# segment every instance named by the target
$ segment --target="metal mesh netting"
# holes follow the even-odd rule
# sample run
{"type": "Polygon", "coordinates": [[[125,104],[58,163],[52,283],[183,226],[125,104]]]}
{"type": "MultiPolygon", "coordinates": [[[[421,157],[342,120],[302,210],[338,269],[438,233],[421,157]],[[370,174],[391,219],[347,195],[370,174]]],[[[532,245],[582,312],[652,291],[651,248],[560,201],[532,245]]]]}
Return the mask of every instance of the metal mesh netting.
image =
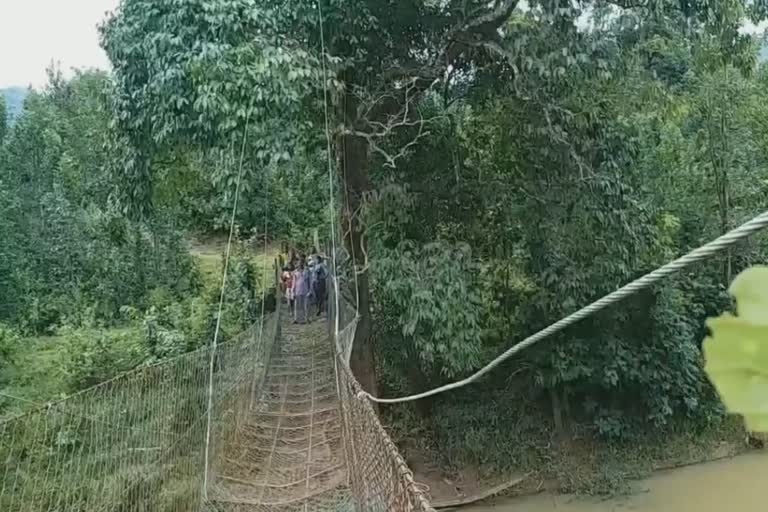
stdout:
{"type": "MultiPolygon", "coordinates": [[[[209,346],[153,366],[143,367],[63,400],[0,423],[0,509],[4,512],[118,511],[122,512],[263,511],[425,511],[433,510],[367,400],[356,397],[361,388],[347,366],[357,323],[355,310],[342,301],[338,336],[329,336],[325,324],[317,320],[307,326],[294,325],[282,314],[279,299],[277,312],[213,352],[209,346]]],[[[335,333],[334,307],[328,317],[335,333]]]]}
{"type": "Polygon", "coordinates": [[[3,512],[70,511],[198,511],[201,505],[208,418],[207,409],[209,391],[214,392],[208,462],[212,473],[221,463],[222,451],[243,422],[253,394],[258,392],[278,326],[276,315],[267,318],[263,330],[257,324],[230,342],[220,345],[215,353],[212,384],[210,378],[211,349],[207,347],[152,366],[142,367],[66,399],[0,423],[0,508],[3,512]]]}
{"type": "Polygon", "coordinates": [[[347,472],[332,351],[323,323],[317,321],[307,326],[298,326],[286,321],[283,325],[280,343],[276,346],[261,394],[254,408],[250,411],[239,435],[225,450],[223,462],[208,496],[212,510],[241,511],[313,511],[318,510],[341,511],[353,510],[347,482],[347,472]]]}
{"type": "MultiPolygon", "coordinates": [[[[241,432],[227,448],[209,495],[210,509],[231,512],[292,511],[429,511],[433,510],[383,427],[370,403],[356,396],[360,389],[347,364],[358,319],[354,309],[342,302],[339,318],[340,332],[329,339],[323,323],[315,321],[305,327],[283,322],[281,341],[275,346],[266,380],[256,406],[248,413],[241,432]]],[[[331,332],[335,332],[335,313],[333,305],[329,317],[331,332]]],[[[336,303],[331,289],[331,305],[336,303]]]]}
{"type": "MultiPolygon", "coordinates": [[[[369,512],[404,511],[433,512],[423,488],[415,482],[412,473],[382,425],[370,401],[357,397],[362,388],[348,367],[358,319],[356,311],[347,301],[339,300],[339,333],[335,340],[337,373],[342,425],[346,441],[345,445],[349,467],[349,483],[357,510],[369,512]]],[[[335,303],[334,286],[329,286],[331,314],[329,318],[333,323],[335,303]]]]}

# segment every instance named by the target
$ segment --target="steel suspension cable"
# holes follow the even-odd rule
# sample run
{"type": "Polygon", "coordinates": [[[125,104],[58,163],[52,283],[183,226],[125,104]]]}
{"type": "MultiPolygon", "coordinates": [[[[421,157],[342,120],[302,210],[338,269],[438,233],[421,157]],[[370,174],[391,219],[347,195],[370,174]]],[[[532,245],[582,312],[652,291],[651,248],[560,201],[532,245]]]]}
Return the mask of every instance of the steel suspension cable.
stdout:
{"type": "Polygon", "coordinates": [[[683,256],[664,265],[616,290],[526,338],[498,356],[485,366],[467,378],[420,393],[397,398],[378,398],[364,391],[358,393],[358,398],[365,398],[377,403],[393,404],[414,401],[464,387],[475,382],[514,355],[542,340],[636,293],[653,285],[695,263],[705,260],[768,227],[768,210],[747,222],[709,243],[694,250],[683,256]]]}
{"type": "Polygon", "coordinates": [[[209,367],[209,372],[206,436],[204,458],[203,499],[208,500],[209,469],[212,417],[214,383],[213,385],[215,358],[221,324],[223,307],[227,281],[232,242],[234,235],[235,222],[242,179],[244,159],[251,113],[251,109],[249,107],[243,132],[243,136],[238,169],[234,199],[230,221],[229,232],[225,255],[217,318],[211,348],[209,367]]]}

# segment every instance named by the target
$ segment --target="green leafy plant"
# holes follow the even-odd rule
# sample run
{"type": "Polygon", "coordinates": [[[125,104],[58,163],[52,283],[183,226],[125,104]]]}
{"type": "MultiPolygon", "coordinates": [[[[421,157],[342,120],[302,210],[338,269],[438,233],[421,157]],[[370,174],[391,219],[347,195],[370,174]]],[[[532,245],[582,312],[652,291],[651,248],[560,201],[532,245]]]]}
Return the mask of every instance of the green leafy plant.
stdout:
{"type": "Polygon", "coordinates": [[[375,313],[383,328],[390,329],[387,334],[403,341],[398,344],[388,344],[385,349],[403,365],[412,364],[414,358],[421,370],[434,378],[456,376],[474,368],[478,364],[482,340],[481,322],[483,305],[479,288],[476,283],[479,271],[467,246],[454,247],[439,243],[419,247],[411,243],[403,243],[397,249],[378,261],[375,284],[379,299],[375,313]]]}
{"type": "Polygon", "coordinates": [[[737,303],[737,317],[727,312],[717,318],[709,320],[707,324],[712,334],[704,342],[705,368],[729,411],[743,415],[748,429],[759,432],[768,432],[768,267],[752,267],[737,276],[729,289],[737,303]]]}
{"type": "Polygon", "coordinates": [[[150,354],[147,348],[145,337],[140,329],[101,330],[74,328],[66,328],[60,333],[66,356],[64,363],[72,391],[79,390],[105,381],[123,372],[131,370],[147,360],[150,354]]]}
{"type": "Polygon", "coordinates": [[[18,332],[14,329],[4,324],[0,324],[0,383],[2,383],[2,373],[5,367],[6,367],[13,363],[14,354],[18,350],[21,339],[18,332]]]}

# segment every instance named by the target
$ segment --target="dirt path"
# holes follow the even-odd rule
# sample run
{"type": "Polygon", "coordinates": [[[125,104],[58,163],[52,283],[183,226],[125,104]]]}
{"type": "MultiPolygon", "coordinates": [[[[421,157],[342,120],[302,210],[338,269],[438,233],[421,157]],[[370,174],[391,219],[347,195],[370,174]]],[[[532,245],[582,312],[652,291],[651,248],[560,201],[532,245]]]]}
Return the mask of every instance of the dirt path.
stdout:
{"type": "MultiPolygon", "coordinates": [[[[204,240],[188,240],[189,252],[197,260],[203,279],[212,286],[220,286],[221,279],[222,259],[226,249],[227,241],[226,237],[211,237],[204,240]]],[[[279,253],[279,246],[275,244],[268,245],[266,252],[263,244],[249,244],[249,250],[252,255],[251,260],[260,271],[271,272],[275,261],[279,253]]]]}

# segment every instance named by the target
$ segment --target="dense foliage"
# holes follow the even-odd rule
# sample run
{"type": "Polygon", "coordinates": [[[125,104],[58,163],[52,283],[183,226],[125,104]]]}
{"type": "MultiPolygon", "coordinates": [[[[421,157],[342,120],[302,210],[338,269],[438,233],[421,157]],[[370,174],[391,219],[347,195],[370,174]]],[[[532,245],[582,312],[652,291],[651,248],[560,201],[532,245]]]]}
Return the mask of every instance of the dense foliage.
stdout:
{"type": "Polygon", "coordinates": [[[169,287],[179,296],[194,290],[195,284],[191,277],[191,263],[177,234],[167,228],[167,220],[159,218],[144,224],[127,221],[117,213],[110,199],[111,185],[105,172],[108,162],[106,140],[110,118],[103,98],[108,82],[105,74],[82,74],[67,83],[55,77],[48,90],[28,96],[23,114],[8,135],[2,153],[0,202],[2,206],[3,268],[1,283],[4,300],[0,313],[3,320],[19,322],[26,330],[38,333],[75,318],[91,308],[97,319],[111,322],[118,314],[122,305],[142,303],[152,288],[169,287]]]}
{"type": "MultiPolygon", "coordinates": [[[[182,11],[131,0],[104,27],[104,42],[117,70],[120,118],[143,147],[161,148],[198,140],[215,145],[251,120],[268,159],[290,157],[295,166],[312,160],[296,151],[295,141],[309,141],[320,125],[316,103],[321,44],[327,45],[335,123],[334,140],[345,208],[341,215],[349,253],[368,256],[356,281],[363,318],[369,306],[374,314],[373,332],[387,378],[401,390],[424,388],[470,372],[503,347],[675,256],[721,234],[759,210],[764,194],[764,75],[756,66],[757,49],[751,38],[737,31],[749,8],[742,2],[693,5],[657,2],[640,7],[606,4],[560,7],[538,2],[521,9],[515,3],[395,2],[390,5],[365,1],[321,3],[327,32],[321,41],[318,12],[306,3],[186,2],[182,11]],[[291,128],[275,136],[271,128],[281,121],[291,128]],[[368,268],[372,269],[372,299],[368,301],[368,268]],[[156,65],[148,74],[141,63],[147,59],[156,65]]],[[[699,347],[703,318],[728,302],[723,290],[735,271],[765,254],[758,241],[580,324],[509,365],[509,371],[526,396],[546,395],[560,430],[569,419],[588,419],[605,435],[622,436],[644,420],[661,427],[676,415],[714,419],[719,406],[701,370],[699,347]]],[[[510,385],[502,370],[484,385],[494,389],[510,385]]]]}
{"type": "MultiPolygon", "coordinates": [[[[668,260],[702,244],[760,212],[764,206],[766,166],[760,149],[768,134],[763,127],[764,72],[754,66],[754,50],[745,40],[743,53],[722,54],[715,37],[685,37],[675,16],[644,18],[641,12],[626,12],[585,33],[565,34],[522,13],[511,20],[508,37],[518,42],[517,67],[533,64],[534,72],[500,81],[493,75],[477,81],[464,99],[447,107],[436,100],[423,106],[437,116],[430,137],[414,148],[396,170],[377,173],[377,183],[389,188],[395,180],[399,193],[381,194],[370,219],[382,265],[374,283],[386,290],[413,279],[410,253],[394,261],[388,252],[413,243],[426,248],[435,243],[469,244],[476,269],[470,279],[464,272],[447,272],[448,283],[431,269],[418,272],[429,284],[399,290],[401,295],[375,294],[385,362],[395,367],[412,368],[415,354],[401,345],[415,348],[420,373],[409,372],[394,390],[404,392],[444,382],[446,378],[469,373],[505,347],[668,260]],[[439,299],[426,311],[413,307],[433,294],[437,285],[439,299]],[[478,333],[478,326],[460,321],[468,315],[480,319],[481,341],[466,335],[478,333]],[[422,345],[422,328],[438,346],[422,345]],[[447,323],[455,330],[450,337],[441,334],[447,323]],[[536,70],[537,61],[559,59],[536,70]]],[[[520,397],[549,402],[556,426],[566,432],[570,424],[586,422],[608,437],[629,437],[651,425],[663,428],[676,418],[689,417],[707,424],[721,416],[721,406],[702,372],[700,350],[704,318],[729,305],[724,290],[737,270],[766,257],[765,238],[760,238],[578,325],[507,364],[484,384],[510,407],[519,407],[520,397]]]]}
{"type": "MultiPolygon", "coordinates": [[[[22,400],[43,401],[93,385],[127,370],[199,348],[212,340],[220,289],[220,252],[207,255],[214,265],[208,277],[190,253],[183,227],[191,227],[204,206],[190,207],[200,175],[197,166],[206,158],[192,153],[180,162],[162,160],[153,164],[168,185],[157,188],[156,206],[146,218],[132,218],[124,215],[114,182],[122,164],[115,156],[120,133],[114,130],[110,105],[112,85],[106,72],[82,72],[67,81],[52,69],[46,89],[29,93],[20,115],[0,140],[0,297],[0,393],[0,415],[30,406],[22,400]],[[178,196],[170,187],[181,185],[178,196]]],[[[260,315],[262,271],[256,266],[245,238],[232,255],[220,341],[226,341],[252,324],[260,315]]],[[[206,226],[215,224],[216,214],[208,212],[206,226]]],[[[205,198],[214,198],[224,204],[224,200],[207,191],[205,198]]]]}

